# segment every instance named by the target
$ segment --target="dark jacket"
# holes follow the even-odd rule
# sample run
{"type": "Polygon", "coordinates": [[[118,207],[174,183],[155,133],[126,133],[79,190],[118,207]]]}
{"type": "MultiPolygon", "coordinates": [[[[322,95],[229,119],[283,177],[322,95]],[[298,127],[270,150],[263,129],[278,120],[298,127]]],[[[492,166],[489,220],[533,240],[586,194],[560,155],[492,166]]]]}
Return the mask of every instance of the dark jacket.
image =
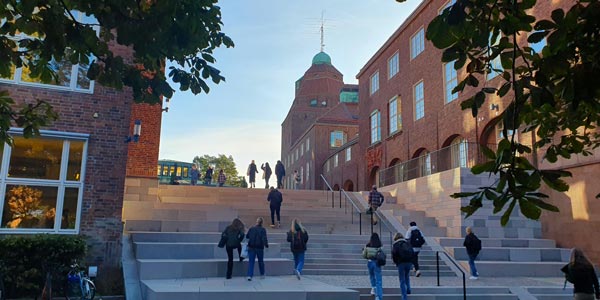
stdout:
{"type": "Polygon", "coordinates": [[[206,170],[205,174],[205,178],[212,178],[213,173],[213,169],[211,168],[210,168],[206,170]]]}
{"type": "Polygon", "coordinates": [[[281,206],[281,204],[283,201],[283,197],[281,193],[276,189],[274,189],[269,192],[267,200],[270,202],[270,206],[281,206]]]}
{"type": "Polygon", "coordinates": [[[596,299],[600,298],[600,290],[598,278],[593,267],[584,265],[579,265],[567,264],[560,270],[566,274],[568,280],[574,284],[574,293],[578,293],[595,294],[596,299]]]}
{"type": "Polygon", "coordinates": [[[304,230],[297,230],[296,233],[292,233],[291,229],[290,231],[287,232],[287,241],[290,242],[290,248],[292,252],[302,252],[306,251],[307,247],[306,246],[307,243],[309,238],[308,233],[304,230]],[[302,247],[297,247],[294,243],[294,237],[298,234],[300,234],[300,237],[302,242],[300,246],[302,247]]]}
{"type": "Polygon", "coordinates": [[[265,173],[265,178],[269,178],[272,174],[272,170],[269,165],[266,165],[262,166],[261,164],[261,168],[265,173]]]}
{"type": "Polygon", "coordinates": [[[394,242],[391,254],[392,254],[392,258],[393,262],[397,265],[401,263],[407,263],[413,261],[414,253],[410,244],[406,239],[399,239],[394,242]],[[404,248],[407,251],[403,251],[404,248]]]}
{"type": "Polygon", "coordinates": [[[251,163],[248,168],[248,170],[247,175],[248,175],[251,182],[255,181],[255,174],[258,173],[257,167],[256,164],[252,163],[251,163]]]}
{"type": "Polygon", "coordinates": [[[278,162],[275,167],[275,173],[278,178],[284,177],[285,175],[285,169],[284,165],[280,162],[278,162]]]}
{"type": "Polygon", "coordinates": [[[223,233],[226,237],[226,246],[230,248],[235,248],[240,247],[245,235],[243,232],[230,226],[228,226],[224,231],[223,233]]]}
{"type": "Polygon", "coordinates": [[[470,255],[478,255],[481,249],[477,249],[477,247],[478,242],[480,246],[480,242],[481,243],[474,233],[471,233],[466,236],[464,241],[463,244],[466,248],[467,253],[470,255]]]}
{"type": "Polygon", "coordinates": [[[269,248],[268,243],[266,230],[261,226],[257,225],[251,227],[248,232],[246,236],[248,240],[248,248],[259,249],[269,248]]]}

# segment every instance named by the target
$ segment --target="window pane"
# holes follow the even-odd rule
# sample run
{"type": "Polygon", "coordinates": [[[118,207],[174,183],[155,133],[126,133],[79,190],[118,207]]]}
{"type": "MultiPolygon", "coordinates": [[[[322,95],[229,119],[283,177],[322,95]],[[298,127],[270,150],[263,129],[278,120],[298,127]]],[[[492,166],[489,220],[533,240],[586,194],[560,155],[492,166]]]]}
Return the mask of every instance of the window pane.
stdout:
{"type": "Polygon", "coordinates": [[[168,166],[164,165],[166,166],[163,166],[163,168],[162,175],[167,176],[169,176],[168,166]]]}
{"type": "Polygon", "coordinates": [[[79,181],[80,177],[82,162],[84,142],[78,141],[71,141],[70,144],[69,154],[69,158],[67,172],[67,180],[79,181]]]}
{"type": "Polygon", "coordinates": [[[40,179],[59,179],[63,145],[63,141],[59,140],[32,138],[14,137],[14,143],[10,160],[8,177],[12,177],[40,179]]]}
{"type": "MultiPolygon", "coordinates": [[[[79,89],[89,90],[90,88],[90,79],[86,76],[90,66],[89,62],[88,64],[79,64],[77,70],[78,70],[77,75],[77,82],[76,87],[79,89]]],[[[90,59],[90,64],[91,63],[91,61],[94,59],[90,59]]]]}
{"type": "Polygon", "coordinates": [[[63,208],[60,229],[75,229],[77,212],[78,210],[78,200],[79,188],[65,188],[63,208]]]}
{"type": "Polygon", "coordinates": [[[69,61],[65,60],[59,61],[52,59],[50,62],[48,67],[56,73],[57,78],[52,78],[52,80],[48,82],[43,82],[38,73],[34,77],[29,67],[23,65],[22,69],[21,80],[25,82],[39,83],[43,83],[51,85],[70,87],[72,69],[72,65],[69,61]]]}
{"type": "Polygon", "coordinates": [[[6,190],[3,215],[2,216],[2,228],[45,228],[49,229],[54,228],[54,223],[56,211],[57,187],[30,186],[18,185],[7,185],[6,190]]]}

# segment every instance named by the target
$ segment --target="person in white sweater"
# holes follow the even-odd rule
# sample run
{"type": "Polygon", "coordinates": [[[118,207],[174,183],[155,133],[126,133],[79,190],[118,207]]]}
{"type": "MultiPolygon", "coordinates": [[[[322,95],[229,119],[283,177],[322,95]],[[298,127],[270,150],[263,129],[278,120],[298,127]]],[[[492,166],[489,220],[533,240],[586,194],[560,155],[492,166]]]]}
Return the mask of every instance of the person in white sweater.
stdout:
{"type": "Polygon", "coordinates": [[[421,231],[417,225],[415,221],[410,222],[410,227],[407,231],[405,235],[406,240],[410,242],[414,252],[413,264],[415,271],[415,276],[418,277],[422,274],[419,269],[418,256],[421,250],[422,245],[425,243],[424,237],[421,231]]]}

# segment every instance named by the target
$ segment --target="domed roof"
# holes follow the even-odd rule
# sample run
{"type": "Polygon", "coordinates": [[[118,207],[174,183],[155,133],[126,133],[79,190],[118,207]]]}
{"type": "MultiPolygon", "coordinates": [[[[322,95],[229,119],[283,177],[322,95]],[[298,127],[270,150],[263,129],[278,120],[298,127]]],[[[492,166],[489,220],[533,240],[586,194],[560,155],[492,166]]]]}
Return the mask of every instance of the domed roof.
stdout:
{"type": "Polygon", "coordinates": [[[331,65],[331,59],[329,55],[324,52],[320,52],[314,56],[312,60],[312,64],[314,65],[318,65],[323,64],[331,65]]]}

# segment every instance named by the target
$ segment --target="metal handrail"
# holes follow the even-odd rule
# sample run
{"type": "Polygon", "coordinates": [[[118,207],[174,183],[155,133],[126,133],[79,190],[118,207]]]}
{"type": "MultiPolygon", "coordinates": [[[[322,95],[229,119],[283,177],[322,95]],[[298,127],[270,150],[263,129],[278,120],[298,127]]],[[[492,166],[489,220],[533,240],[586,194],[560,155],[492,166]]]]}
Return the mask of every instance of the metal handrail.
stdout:
{"type": "MultiPolygon", "coordinates": [[[[359,235],[362,235],[362,210],[357,207],[357,206],[352,199],[347,193],[344,189],[340,189],[340,202],[341,200],[341,196],[343,192],[346,201],[345,202],[345,213],[347,213],[347,203],[350,202],[353,208],[353,210],[357,211],[359,215],[359,235]]],[[[354,217],[354,213],[352,213],[351,216],[351,224],[355,224],[353,222],[354,217]]]]}
{"type": "Polygon", "coordinates": [[[391,250],[393,247],[393,238],[392,234],[395,230],[395,228],[393,226],[389,225],[386,223],[384,221],[383,215],[377,210],[373,211],[371,211],[371,233],[373,233],[373,214],[376,214],[379,218],[379,232],[381,236],[382,228],[381,224],[383,223],[386,227],[388,230],[390,234],[390,242],[391,250]]]}
{"type": "MultiPolygon", "coordinates": [[[[335,193],[334,191],[326,179],[323,175],[324,174],[320,174],[321,179],[322,179],[328,188],[329,192],[330,190],[332,194],[332,209],[334,206],[334,199],[335,193]]],[[[328,199],[328,192],[326,195],[326,202],[328,199]]],[[[340,200],[340,209],[341,207],[341,198],[340,200]]]]}
{"type": "Polygon", "coordinates": [[[439,253],[443,253],[454,265],[462,274],[463,288],[463,299],[465,300],[467,299],[466,292],[466,277],[465,273],[462,269],[449,254],[445,251],[436,251],[436,260],[437,280],[437,286],[440,286],[440,276],[439,257],[439,253]]]}

